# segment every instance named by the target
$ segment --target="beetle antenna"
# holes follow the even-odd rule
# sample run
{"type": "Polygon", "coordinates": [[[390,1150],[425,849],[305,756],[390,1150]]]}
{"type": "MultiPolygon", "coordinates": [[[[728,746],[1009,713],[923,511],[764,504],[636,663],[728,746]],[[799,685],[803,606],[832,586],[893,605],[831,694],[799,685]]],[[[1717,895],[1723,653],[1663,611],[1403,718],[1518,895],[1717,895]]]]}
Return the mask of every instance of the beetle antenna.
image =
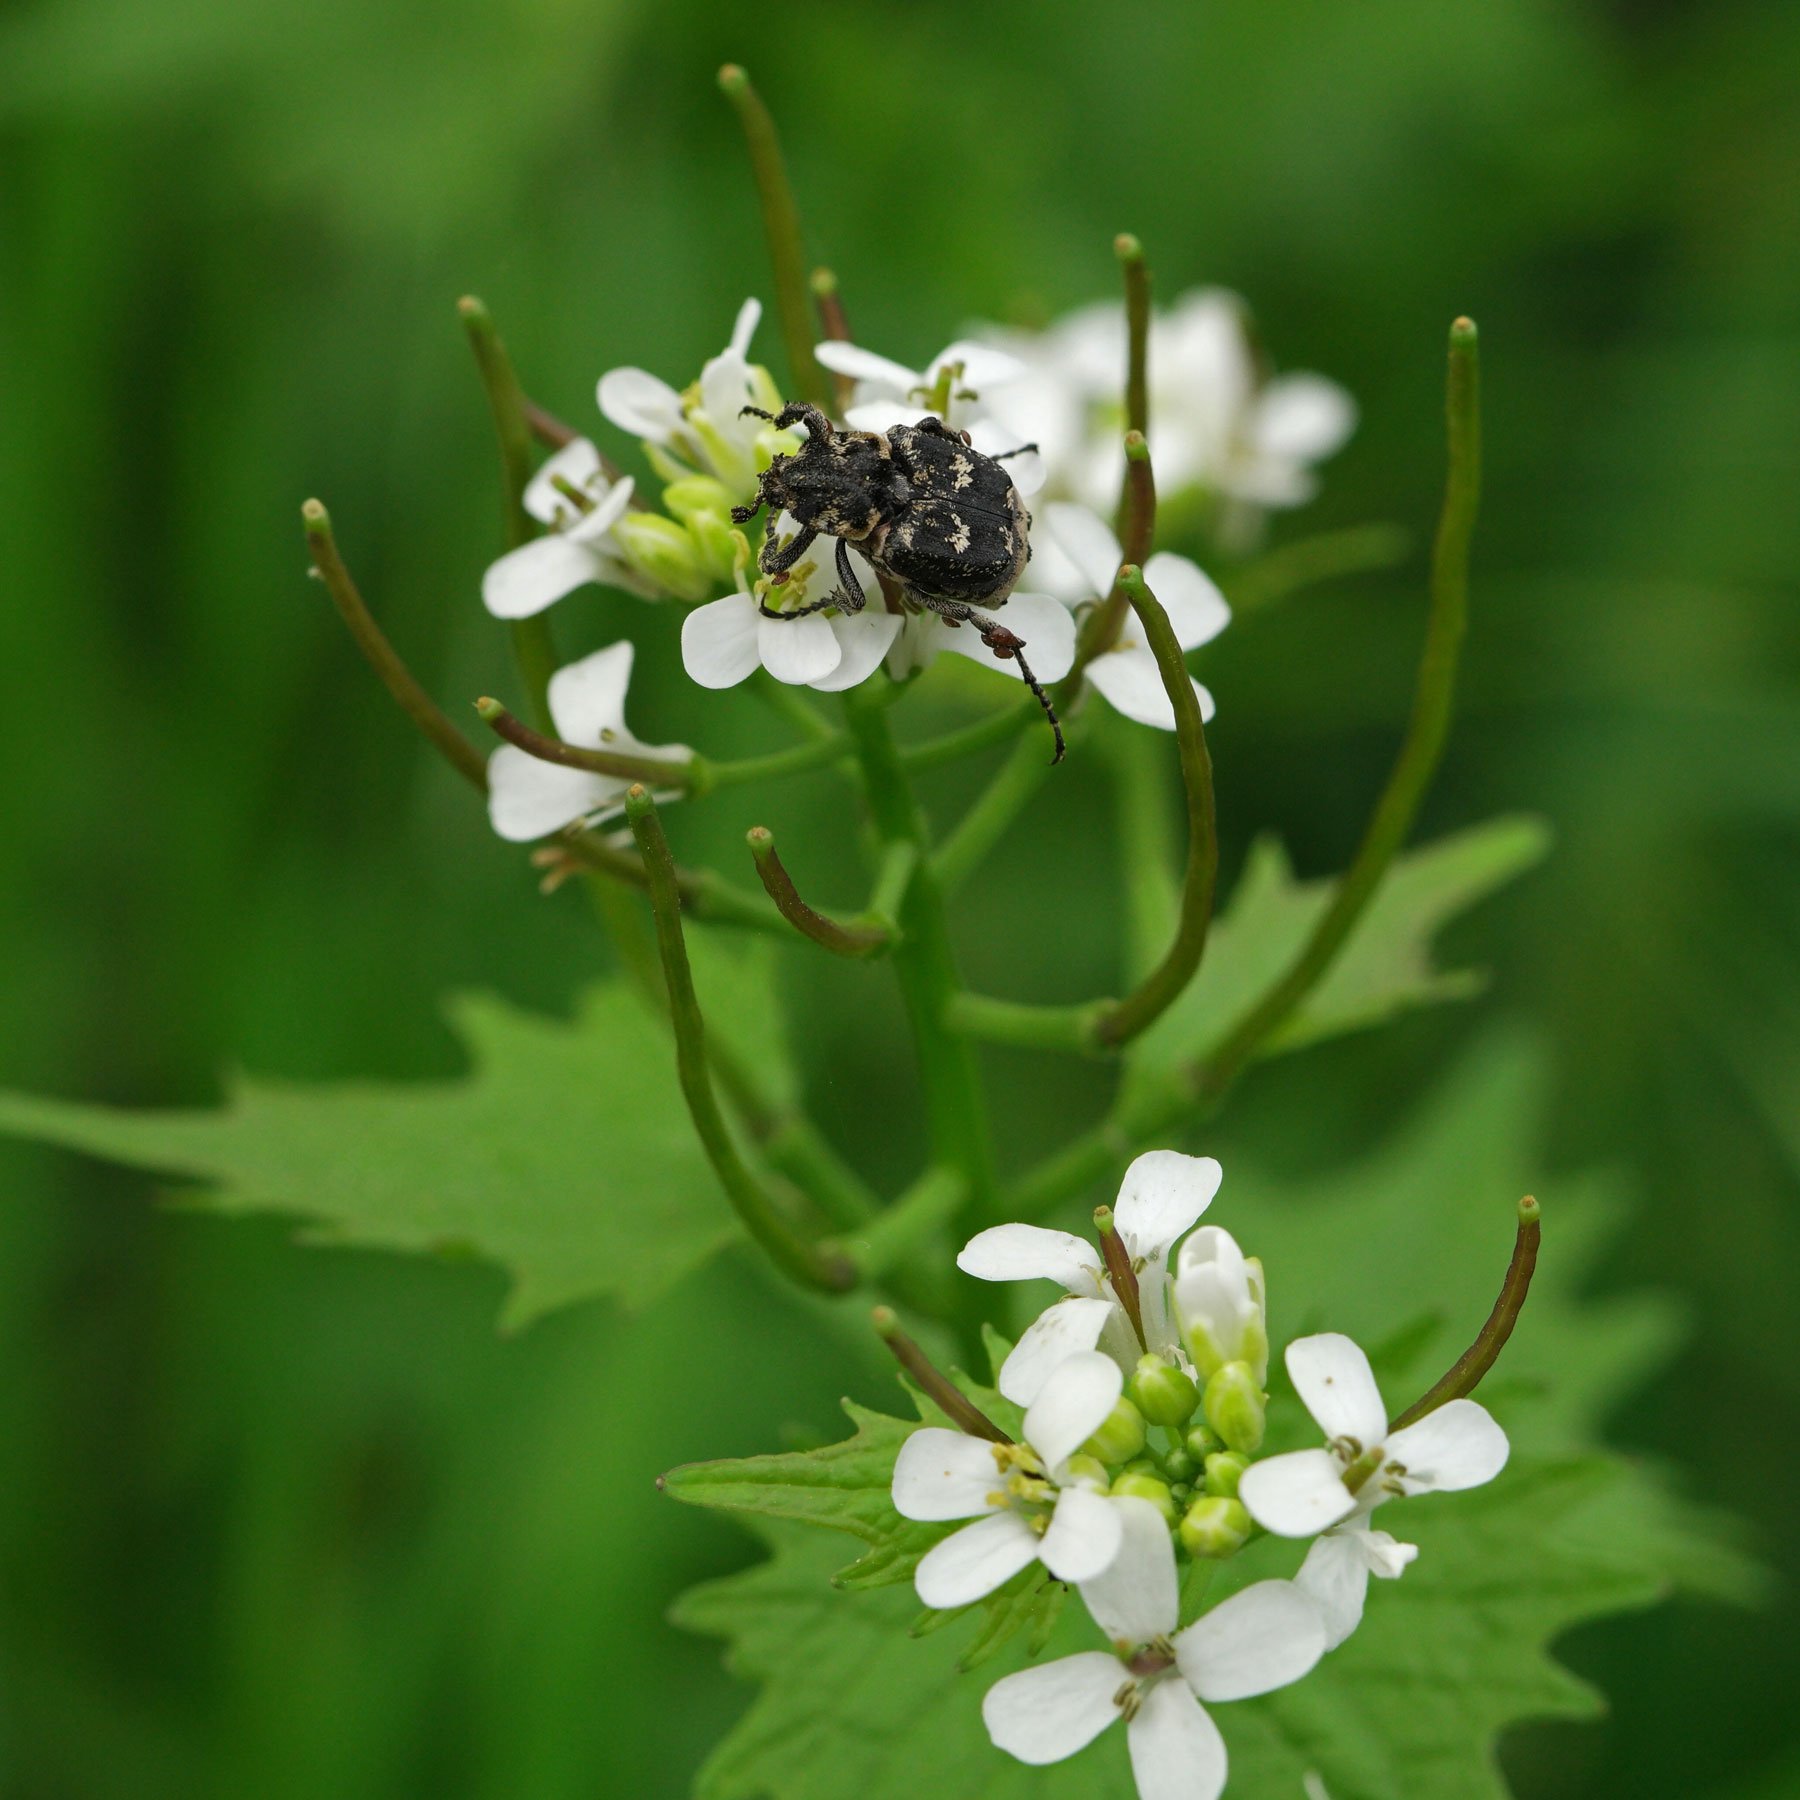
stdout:
{"type": "Polygon", "coordinates": [[[967,616],[978,628],[982,640],[997,658],[1015,660],[1024,681],[1040,704],[1052,729],[1055,743],[1052,767],[1061,762],[1066,754],[1066,744],[1059,720],[1051,699],[1030,668],[1023,654],[1024,641],[996,619],[986,618],[971,607],[967,616]]]}
{"type": "Polygon", "coordinates": [[[739,416],[755,416],[773,422],[775,415],[763,409],[750,405],[745,405],[740,410],[739,416]]]}

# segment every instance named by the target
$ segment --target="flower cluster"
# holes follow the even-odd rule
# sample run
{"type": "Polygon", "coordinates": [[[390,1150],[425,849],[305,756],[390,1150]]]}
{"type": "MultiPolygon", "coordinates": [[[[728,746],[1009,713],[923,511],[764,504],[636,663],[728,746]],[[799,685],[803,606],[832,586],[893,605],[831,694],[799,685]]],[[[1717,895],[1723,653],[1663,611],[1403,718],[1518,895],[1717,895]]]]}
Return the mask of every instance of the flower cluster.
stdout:
{"type": "Polygon", "coordinates": [[[969,1605],[1039,1561],[1054,1579],[1074,1585],[1108,1646],[1003,1677],[986,1696],[982,1713],[994,1744],[1028,1764],[1061,1761],[1123,1718],[1134,1775],[1143,1800],[1212,1800],[1225,1785],[1226,1750],[1203,1705],[1266,1692],[1300,1679],[1361,1622],[1369,1577],[1397,1578],[1418,1552],[1368,1524],[1373,1509],[1392,1497],[1473,1487],[1498,1475],[1509,1453],[1506,1435],[1479,1403],[1460,1397],[1394,1429],[1363,1351],[1339,1333],[1302,1337],[1286,1346],[1286,1370],[1324,1439],[1323,1446],[1264,1456],[1269,1346],[1264,1270],[1222,1227],[1197,1225],[1222,1183],[1217,1161],[1163,1150],[1140,1156],[1127,1170],[1115,1207],[1099,1209],[1100,1242],[1025,1223],[981,1231],[957,1257],[963,1271],[987,1281],[1052,1281],[1065,1291],[1020,1336],[996,1376],[1001,1396],[1025,1409],[1018,1442],[925,1426],[904,1443],[892,1477],[895,1510],[914,1521],[969,1520],[919,1561],[916,1591],[934,1609],[969,1605]],[[1230,1559],[1261,1535],[1314,1540],[1293,1578],[1259,1580],[1182,1625],[1180,1564],[1230,1559]]]}
{"type": "MultiPolygon", "coordinates": [[[[753,298],[740,307],[728,344],[681,390],[640,367],[612,368],[600,378],[596,397],[604,419],[636,441],[661,488],[654,503],[585,436],[564,444],[533,475],[522,500],[544,532],[495,561],[482,582],[485,606],[499,619],[528,620],[583,585],[596,584],[687,609],[680,633],[685,670],[703,688],[730,688],[756,673],[830,694],[861,684],[881,670],[905,680],[946,650],[1018,680],[1020,662],[996,656],[976,633],[910,603],[846,546],[852,596],[832,555],[815,553],[777,581],[757,575],[758,544],[732,517],[756,496],[760,473],[804,443],[804,427],[774,429],[783,395],[751,350],[763,309],[753,298]]],[[[1019,493],[1057,496],[1039,504],[1027,579],[1005,599],[1007,625],[1026,643],[1039,681],[1060,681],[1074,665],[1079,619],[1112,593],[1124,552],[1107,522],[1120,482],[1116,388],[1126,348],[1123,311],[1089,307],[1036,337],[994,332],[954,343],[917,370],[849,342],[822,342],[817,358],[846,385],[842,424],[876,432],[933,413],[987,455],[1004,454],[1019,493]]],[[[1317,376],[1259,377],[1240,305],[1210,290],[1187,297],[1152,326],[1158,479],[1171,493],[1193,488],[1253,509],[1296,504],[1311,492],[1310,465],[1339,445],[1354,420],[1349,400],[1317,376]]],[[[495,828],[515,839],[602,816],[618,787],[572,769],[525,772],[523,753],[509,747],[495,753],[495,828]]],[[[1115,710],[1142,724],[1173,731],[1176,718],[1153,656],[1131,617],[1085,666],[1086,680],[1115,710]]],[[[1144,572],[1186,651],[1210,642],[1230,621],[1219,589],[1192,559],[1166,551],[1150,556],[1144,572]]],[[[595,681],[608,702],[601,712],[572,698],[558,732],[579,746],[625,744],[622,683],[631,658],[614,654],[595,681]]],[[[784,513],[763,528],[783,540],[796,527],[784,513]]],[[[1196,682],[1204,718],[1213,713],[1213,697],[1196,682]]]]}

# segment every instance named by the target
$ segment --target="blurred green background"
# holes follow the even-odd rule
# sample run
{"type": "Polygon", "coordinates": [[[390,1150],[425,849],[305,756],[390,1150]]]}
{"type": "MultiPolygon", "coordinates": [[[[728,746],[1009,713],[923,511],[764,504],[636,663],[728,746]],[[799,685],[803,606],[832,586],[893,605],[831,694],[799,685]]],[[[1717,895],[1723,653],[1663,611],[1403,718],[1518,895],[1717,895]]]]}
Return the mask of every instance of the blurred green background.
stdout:
{"type": "MultiPolygon", "coordinates": [[[[0,1079],[129,1103],[209,1100],[226,1064],[297,1076],[447,1074],[458,1066],[436,997],[474,985],[555,1010],[605,962],[576,897],[546,902],[366,677],[305,570],[296,505],[317,492],[389,629],[447,703],[511,680],[475,594],[499,527],[488,427],[451,303],[470,289],[492,304],[537,398],[588,429],[597,372],[630,361],[685,380],[767,278],[752,195],[715,67],[743,58],[781,118],[815,256],[836,266],[861,340],[919,361],[972,316],[1038,318],[1111,291],[1113,232],[1143,236],[1165,299],[1202,280],[1247,294],[1278,362],[1330,372],[1359,396],[1364,424],[1294,532],[1379,517],[1428,531],[1440,482],[1442,330],[1465,309],[1483,326],[1490,452],[1465,705],[1427,832],[1526,807],[1555,821],[1553,862],[1454,931],[1453,950],[1496,969],[1490,997],[1255,1073],[1207,1147],[1316,1175],[1379,1140],[1468,1046],[1503,1022],[1544,1042],[1553,1074],[1537,1182],[1596,1165],[1624,1170],[1642,1202],[1605,1282],[1681,1295],[1691,1347],[1615,1424],[1620,1446],[1683,1466],[1688,1491],[1733,1508],[1790,1576],[1800,1467],[1800,968],[1794,881],[1800,869],[1800,103],[1800,12],[1775,0],[1157,4],[723,8],[692,0],[320,0],[304,10],[206,0],[37,0],[0,25],[0,485],[8,703],[0,1079]]],[[[294,1246],[291,1229],[158,1210],[143,1179],[0,1144],[0,1790],[13,1797],[674,1795],[743,1700],[715,1652],[661,1622],[678,1585],[743,1563],[747,1539],[653,1494],[657,1469],[831,1427],[835,1394],[882,1390],[728,1262],[632,1323],[593,1305],[498,1339],[496,1274],[294,1246]]],[[[1421,621],[1419,562],[1242,620],[1207,658],[1230,857],[1272,825],[1308,874],[1341,867],[1396,740],[1421,621]]],[[[1507,1749],[1522,1793],[1768,1800],[1800,1790],[1800,1619],[1786,1587],[1766,1618],[1681,1606],[1575,1634],[1565,1654],[1614,1697],[1607,1723],[1523,1733],[1507,1749]]],[[[1068,998],[1109,985],[1119,898],[1087,846],[1108,827],[1100,772],[1071,765],[969,897],[989,925],[970,970],[992,990],[1068,998]]],[[[793,953],[787,980],[823,1120],[883,1177],[913,1160],[911,1075],[879,978],[793,953]]],[[[628,625],[641,637],[636,726],[726,753],[769,741],[763,713],[684,683],[669,620],[589,592],[557,615],[572,650],[628,625]]],[[[822,779],[683,816],[682,853],[731,863],[754,815],[852,892],[846,802],[822,779]]],[[[995,1056],[1009,1159],[1097,1100],[1091,1071],[995,1056]]]]}

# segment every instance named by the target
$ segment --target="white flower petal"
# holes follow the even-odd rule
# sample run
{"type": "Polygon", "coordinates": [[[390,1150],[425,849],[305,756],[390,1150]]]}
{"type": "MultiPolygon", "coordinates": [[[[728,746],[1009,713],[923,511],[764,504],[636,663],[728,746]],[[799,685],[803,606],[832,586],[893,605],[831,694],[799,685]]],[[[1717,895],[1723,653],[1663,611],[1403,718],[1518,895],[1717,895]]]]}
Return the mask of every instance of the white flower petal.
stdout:
{"type": "MultiPolygon", "coordinates": [[[[1118,713],[1139,723],[1168,731],[1176,730],[1175,712],[1153,653],[1139,642],[1104,653],[1088,665],[1087,677],[1118,713]]],[[[1203,723],[1210,723],[1216,710],[1211,694],[1203,685],[1191,679],[1203,723]]]]}
{"type": "Polygon", "coordinates": [[[920,373],[851,343],[826,339],[815,346],[816,359],[825,367],[834,372],[895,389],[902,393],[920,384],[920,373]]]}
{"type": "Polygon", "coordinates": [[[1447,1402],[1414,1424],[1392,1434],[1387,1440],[1386,1459],[1404,1468],[1403,1483],[1407,1492],[1455,1491],[1480,1485],[1496,1477],[1507,1461],[1510,1446],[1504,1432],[1482,1405],[1467,1398],[1447,1402]]]}
{"type": "Polygon", "coordinates": [[[591,544],[605,536],[626,512],[634,490],[634,478],[626,477],[611,486],[590,512],[582,515],[567,526],[564,534],[572,543],[591,544]]]}
{"type": "Polygon", "coordinates": [[[997,1510],[988,1497],[1002,1486],[1002,1478],[990,1442],[952,1430],[929,1426],[913,1433],[904,1443],[896,1459],[892,1482],[892,1498],[895,1509],[909,1520],[940,1521],[970,1518],[997,1510]]]}
{"type": "MultiPolygon", "coordinates": [[[[1015,592],[994,616],[1023,641],[1026,659],[1040,684],[1060,680],[1073,664],[1076,634],[1073,618],[1063,603],[1043,593],[1015,592]]],[[[999,658],[985,645],[973,627],[965,625],[954,629],[940,628],[933,637],[933,648],[956,652],[984,667],[999,669],[1017,679],[1023,679],[1017,661],[1011,657],[999,658]]]]}
{"type": "Polygon", "coordinates": [[[1145,583],[1166,611],[1177,639],[1184,651],[1199,647],[1217,636],[1231,622],[1230,606],[1212,580],[1190,559],[1168,552],[1157,552],[1146,561],[1143,572],[1145,583]]]}
{"type": "Polygon", "coordinates": [[[1029,497],[1042,487],[1047,475],[1045,460],[1038,450],[1021,450],[1026,440],[1014,431],[992,419],[978,419],[968,427],[973,450],[992,458],[1004,457],[1002,466],[1021,495],[1029,497]]]}
{"type": "Polygon", "coordinates": [[[525,509],[540,522],[551,523],[577,510],[556,484],[558,478],[585,492],[600,473],[599,454],[594,444],[586,438],[576,438],[557,450],[536,470],[527,483],[522,498],[525,509]]]}
{"type": "Polygon", "coordinates": [[[1242,1286],[1247,1281],[1246,1259],[1232,1234],[1223,1227],[1208,1225],[1199,1227],[1183,1241],[1176,1269],[1180,1277],[1208,1267],[1216,1269],[1231,1287],[1242,1286]]]}
{"type": "Polygon", "coordinates": [[[1095,1350],[1110,1316],[1118,1309],[1111,1299],[1069,1296],[1053,1304],[1025,1330],[999,1370],[997,1385],[1002,1395],[1021,1407],[1031,1405],[1054,1369],[1072,1354],[1095,1350]]]}
{"type": "Polygon", "coordinates": [[[750,344],[762,316],[762,305],[759,299],[750,296],[742,305],[737,315],[729,343],[730,350],[740,357],[747,359],[750,344]]]}
{"type": "Polygon", "coordinates": [[[1346,1533],[1358,1543],[1371,1574],[1382,1579],[1397,1579],[1418,1556],[1418,1546],[1396,1540],[1386,1531],[1346,1528],[1346,1533]]]}
{"type": "Polygon", "coordinates": [[[590,748],[602,746],[603,741],[629,735],[624,729],[624,707],[635,651],[631,641],[621,641],[557,669],[548,683],[548,703],[558,733],[564,741],[590,748]]]}
{"type": "Polygon", "coordinates": [[[1087,586],[1087,598],[1102,598],[1110,593],[1124,554],[1111,528],[1087,507],[1058,501],[1044,509],[1044,526],[1065,555],[1079,568],[1087,586]]]}
{"type": "Polygon", "coordinates": [[[1150,1686],[1128,1726],[1128,1745],[1138,1800],[1215,1800],[1224,1791],[1228,1770],[1227,1750],[1217,1727],[1186,1686],[1169,1678],[1150,1686]]]}
{"type": "Polygon", "coordinates": [[[758,638],[760,659],[773,677],[791,685],[805,685],[827,678],[836,670],[843,657],[839,642],[822,615],[777,620],[758,616],[758,638]]]}
{"type": "Polygon", "coordinates": [[[493,616],[506,620],[533,616],[576,588],[599,579],[599,565],[592,551],[559,533],[552,533],[523,544],[494,561],[483,574],[482,602],[493,616]]]}
{"type": "Polygon", "coordinates": [[[748,363],[741,353],[732,348],[703,365],[700,384],[701,405],[712,422],[720,431],[729,434],[738,426],[742,406],[755,403],[755,388],[748,363]]]}
{"type": "Polygon", "coordinates": [[[1016,1223],[986,1228],[970,1240],[957,1255],[957,1267],[967,1274],[988,1281],[1053,1279],[1072,1292],[1096,1295],[1102,1266],[1097,1249],[1086,1240],[1071,1233],[1023,1223],[1016,1223]]]}
{"type": "Polygon", "coordinates": [[[1122,1667],[1112,1655],[1099,1651],[1081,1653],[1004,1677],[989,1690],[982,1701],[982,1716],[994,1745],[1024,1763],[1041,1766],[1062,1760],[1080,1751],[1120,1715],[1112,1699],[1123,1679],[1122,1667]]]}
{"type": "Polygon", "coordinates": [[[1118,1510],[1122,1503],[1080,1487],[1065,1487],[1058,1496],[1050,1524],[1041,1541],[1038,1555],[1057,1580],[1084,1584],[1102,1576],[1119,1554],[1124,1526],[1118,1510]]]}
{"type": "Polygon", "coordinates": [[[1317,1663],[1325,1648],[1325,1629],[1314,1606],[1291,1582],[1272,1580],[1256,1583],[1221,1603],[1172,1639],[1182,1675],[1201,1700],[1226,1701],[1269,1692],[1300,1679],[1317,1663]]]}
{"type": "Polygon", "coordinates": [[[501,745],[488,760],[489,818],[495,833],[510,841],[525,842],[540,838],[580,818],[623,791],[629,785],[583,770],[545,762],[512,745],[501,745]]]}
{"type": "Polygon", "coordinates": [[[844,422],[852,430],[885,433],[897,424],[915,424],[921,413],[919,403],[894,392],[882,392],[869,399],[856,402],[845,410],[844,422]]]}
{"type": "Polygon", "coordinates": [[[1164,1150],[1147,1152],[1134,1159],[1125,1172],[1114,1208],[1115,1224],[1132,1255],[1161,1263],[1177,1240],[1193,1227],[1215,1197],[1222,1180],[1222,1168],[1217,1159],[1164,1150]]]}
{"type": "Polygon", "coordinates": [[[1370,1567],[1352,1531],[1333,1532],[1320,1536],[1312,1546],[1294,1580],[1296,1587],[1315,1605],[1325,1630],[1327,1650],[1334,1649],[1351,1636],[1362,1619],[1370,1567]]]}
{"type": "Polygon", "coordinates": [[[919,1598],[928,1607],[945,1610],[966,1605],[987,1595],[1037,1558],[1040,1539],[1018,1514],[1008,1509],[974,1521],[936,1545],[919,1561],[914,1581],[919,1598]]]}
{"type": "Polygon", "coordinates": [[[1355,1499],[1343,1484],[1339,1462],[1325,1449],[1310,1449],[1262,1459],[1245,1471],[1239,1486],[1239,1498],[1255,1520],[1267,1530],[1279,1536],[1304,1537],[1319,1533],[1354,1511],[1355,1499]]]}
{"type": "Polygon", "coordinates": [[[942,369],[953,362],[962,364],[962,375],[958,387],[966,386],[978,392],[1018,381],[1029,373],[1027,366],[1018,358],[1003,350],[971,340],[958,340],[936,356],[925,373],[925,385],[934,385],[942,369]]]}
{"type": "Polygon", "coordinates": [[[636,437],[659,443],[667,442],[681,427],[683,419],[680,397],[673,388],[649,372],[632,366],[607,371],[598,382],[597,397],[600,411],[614,425],[636,437]]]}
{"type": "Polygon", "coordinates": [[[1081,1582],[1081,1596],[1094,1621],[1110,1640],[1135,1647],[1174,1630],[1178,1622],[1179,1593],[1172,1539],[1163,1515],[1150,1501],[1124,1496],[1099,1502],[1115,1511],[1123,1533],[1115,1556],[1104,1572],[1081,1582]]]}
{"type": "Polygon", "coordinates": [[[760,666],[760,619],[754,599],[740,592],[696,608],[684,618],[681,631],[683,663],[688,674],[697,684],[710,689],[725,689],[743,681],[760,666]]]}
{"type": "Polygon", "coordinates": [[[1097,1350],[1073,1354],[1054,1369],[1026,1413],[1021,1433],[1053,1473],[1106,1419],[1123,1390],[1123,1373],[1114,1361],[1097,1350]]]}
{"type": "Polygon", "coordinates": [[[1365,1451],[1382,1442],[1387,1428],[1385,1408],[1365,1354],[1347,1335],[1327,1332],[1290,1342],[1284,1359],[1299,1396],[1329,1441],[1347,1437],[1365,1451]]]}
{"type": "Polygon", "coordinates": [[[1355,429],[1358,414],[1354,400],[1338,383],[1316,374],[1301,372],[1275,377],[1262,391],[1253,410],[1250,425],[1253,444],[1262,455],[1302,462],[1316,462],[1338,450],[1355,429]]]}

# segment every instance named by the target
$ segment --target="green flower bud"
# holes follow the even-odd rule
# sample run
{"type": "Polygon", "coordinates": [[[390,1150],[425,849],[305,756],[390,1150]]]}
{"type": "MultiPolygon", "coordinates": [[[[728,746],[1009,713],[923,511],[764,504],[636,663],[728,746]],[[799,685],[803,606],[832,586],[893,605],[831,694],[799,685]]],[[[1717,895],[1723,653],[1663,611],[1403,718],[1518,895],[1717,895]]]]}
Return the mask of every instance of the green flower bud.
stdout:
{"type": "Polygon", "coordinates": [[[1247,1453],[1256,1451],[1262,1444],[1266,1423],[1265,1398],[1249,1364],[1238,1360],[1224,1365],[1208,1380],[1204,1396],[1204,1409],[1207,1420],[1229,1449],[1247,1453]]]}
{"type": "Polygon", "coordinates": [[[1223,1448],[1222,1440],[1205,1424],[1195,1424],[1186,1433],[1183,1443],[1187,1453],[1203,1464],[1207,1457],[1223,1448]]]}
{"type": "Polygon", "coordinates": [[[689,475],[668,483],[663,492],[663,503],[669,514],[684,523],[691,523],[697,516],[708,514],[728,516],[735,502],[731,491],[714,478],[703,475],[689,475]]]}
{"type": "Polygon", "coordinates": [[[1112,1484],[1111,1494],[1118,1497],[1135,1497],[1148,1500],[1160,1510],[1170,1526],[1174,1527],[1181,1516],[1175,1502],[1169,1484],[1153,1476],[1140,1474],[1123,1474],[1112,1484]]]}
{"type": "Polygon", "coordinates": [[[1199,1391],[1193,1379],[1155,1354],[1147,1354],[1139,1360],[1126,1391],[1148,1421],[1171,1428],[1183,1428],[1192,1416],[1199,1401],[1199,1391]]]}
{"type": "Polygon", "coordinates": [[[733,586],[737,555],[737,544],[741,534],[730,524],[728,515],[701,513],[688,520],[688,529],[697,551],[703,568],[715,585],[733,586]]]}
{"type": "Polygon", "coordinates": [[[1218,1559],[1231,1556],[1241,1549],[1252,1534],[1252,1521],[1243,1504],[1235,1498],[1208,1495],[1194,1501],[1180,1521],[1178,1528],[1180,1540],[1193,1557],[1205,1559],[1218,1559]]]}
{"type": "Polygon", "coordinates": [[[1195,1458],[1183,1448],[1176,1448],[1167,1453],[1161,1460],[1163,1473],[1171,1480],[1179,1482],[1192,1481],[1200,1467],[1195,1458]]]}
{"type": "Polygon", "coordinates": [[[1130,1399],[1121,1396],[1107,1419],[1081,1448],[1111,1467],[1127,1463],[1143,1451],[1147,1439],[1144,1417],[1130,1399]]]}
{"type": "Polygon", "coordinates": [[[1161,1479],[1163,1472],[1159,1464],[1151,1457],[1146,1454],[1130,1459],[1117,1472],[1121,1474],[1146,1474],[1161,1479]]]}
{"type": "Polygon", "coordinates": [[[1242,1475],[1249,1465],[1249,1457],[1236,1452],[1220,1452],[1205,1457],[1205,1487],[1208,1494],[1233,1498],[1237,1496],[1242,1475]]]}
{"type": "Polygon", "coordinates": [[[1079,1453],[1067,1459],[1066,1470],[1072,1482],[1093,1483],[1103,1490],[1109,1485],[1109,1475],[1104,1466],[1094,1457],[1079,1453]]]}
{"type": "Polygon", "coordinates": [[[1190,1483],[1183,1481],[1177,1481],[1171,1485],[1170,1491],[1173,1499],[1179,1509],[1184,1509],[1189,1503],[1193,1495],[1193,1489],[1190,1483]]]}
{"type": "Polygon", "coordinates": [[[675,521],[655,513],[627,511],[612,529],[626,562],[660,588],[684,600],[697,602],[710,597],[714,585],[701,565],[698,548],[689,532],[675,521]]]}

